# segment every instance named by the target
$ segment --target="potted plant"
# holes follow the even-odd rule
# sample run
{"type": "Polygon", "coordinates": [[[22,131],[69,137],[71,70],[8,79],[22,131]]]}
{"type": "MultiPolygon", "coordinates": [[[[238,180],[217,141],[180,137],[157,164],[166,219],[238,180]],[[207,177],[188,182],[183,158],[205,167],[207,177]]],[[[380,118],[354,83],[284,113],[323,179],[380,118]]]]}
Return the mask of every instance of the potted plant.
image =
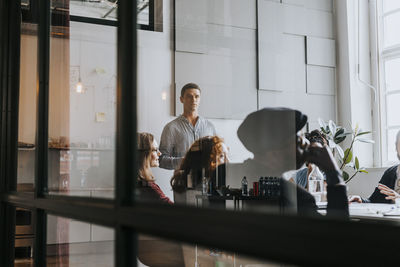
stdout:
{"type": "Polygon", "coordinates": [[[331,120],[326,124],[322,119],[319,119],[320,130],[324,133],[328,141],[330,149],[332,149],[336,159],[337,159],[345,182],[348,183],[352,179],[359,173],[368,173],[365,168],[360,166],[358,157],[354,155],[353,147],[355,142],[360,142],[372,144],[375,142],[369,139],[364,138],[364,136],[372,132],[368,131],[362,131],[360,127],[356,124],[355,128],[348,132],[344,127],[338,126],[331,120]],[[346,140],[347,137],[351,138],[350,146],[344,150],[342,148],[339,144],[346,140]],[[343,169],[347,166],[354,171],[349,174],[348,172],[343,169]]]}

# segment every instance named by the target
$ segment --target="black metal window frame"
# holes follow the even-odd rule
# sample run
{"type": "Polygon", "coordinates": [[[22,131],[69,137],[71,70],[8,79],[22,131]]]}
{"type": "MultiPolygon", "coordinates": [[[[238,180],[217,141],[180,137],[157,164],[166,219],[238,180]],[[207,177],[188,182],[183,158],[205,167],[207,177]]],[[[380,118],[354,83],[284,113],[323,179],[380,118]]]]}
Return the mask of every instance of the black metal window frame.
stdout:
{"type": "MultiPolygon", "coordinates": [[[[147,25],[143,24],[139,24],[138,23],[137,28],[142,30],[155,31],[162,31],[162,15],[161,18],[156,16],[158,16],[163,13],[162,12],[162,0],[149,0],[149,24],[147,25]],[[157,26],[156,28],[155,22],[157,22],[157,26]],[[160,21],[161,23],[161,30],[160,29],[160,21]]],[[[93,24],[108,26],[113,26],[117,27],[118,25],[118,21],[104,19],[87,17],[72,15],[70,15],[70,21],[93,24]]]]}
{"type": "Polygon", "coordinates": [[[116,196],[113,200],[51,195],[47,193],[47,149],[49,72],[50,0],[42,0],[39,9],[38,63],[37,118],[37,143],[35,173],[35,194],[16,192],[19,79],[19,62],[21,10],[20,1],[0,1],[0,86],[1,123],[0,178],[0,266],[13,266],[15,227],[15,207],[24,207],[35,212],[35,250],[34,258],[35,266],[46,266],[46,214],[66,217],[113,228],[115,232],[115,267],[136,266],[137,233],[145,233],[176,241],[195,243],[200,245],[217,247],[264,259],[300,265],[329,265],[350,264],[367,265],[393,262],[398,264],[396,257],[399,247],[399,223],[370,220],[357,222],[326,219],[214,210],[146,203],[135,203],[133,193],[136,166],[132,166],[130,162],[135,162],[136,138],[132,138],[136,133],[137,53],[135,48],[137,44],[136,6],[135,1],[121,0],[118,16],[117,113],[116,178],[116,196]]]}
{"type": "MultiPolygon", "coordinates": [[[[142,30],[163,32],[163,0],[149,0],[149,24],[138,24],[137,28],[142,30]]],[[[108,26],[118,26],[118,21],[114,20],[81,16],[68,14],[66,9],[57,9],[57,13],[52,14],[54,21],[59,21],[63,22],[67,20],[62,17],[69,16],[68,20],[71,21],[85,23],[101,25],[108,26]]],[[[39,0],[33,0],[28,7],[22,8],[23,17],[23,21],[30,23],[38,23],[38,10],[39,0]]],[[[57,26],[57,22],[55,25],[53,21],[53,26],[57,26]]]]}

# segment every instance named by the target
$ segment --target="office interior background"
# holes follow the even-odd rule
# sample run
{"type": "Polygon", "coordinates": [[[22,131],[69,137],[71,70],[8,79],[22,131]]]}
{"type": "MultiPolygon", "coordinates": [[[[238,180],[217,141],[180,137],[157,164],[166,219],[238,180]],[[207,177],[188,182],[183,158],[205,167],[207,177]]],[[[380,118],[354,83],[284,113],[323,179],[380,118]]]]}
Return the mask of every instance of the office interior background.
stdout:
{"type": "MultiPolygon", "coordinates": [[[[142,0],[137,1],[89,0],[19,0],[0,3],[1,21],[1,237],[0,266],[256,266],[370,263],[380,260],[367,255],[395,255],[398,221],[375,217],[345,221],[288,216],[259,211],[239,209],[227,200],[224,210],[218,210],[190,201],[172,206],[146,202],[135,196],[136,158],[136,132],[150,132],[159,141],[164,126],[183,112],[179,92],[186,83],[195,82],[202,88],[199,114],[211,121],[229,148],[229,163],[242,163],[253,156],[237,138],[237,129],[249,113],[268,107],[286,107],[300,110],[309,117],[304,132],[320,128],[320,121],[331,122],[351,130],[357,127],[372,132],[365,137],[374,142],[355,142],[352,153],[357,156],[357,163],[369,173],[358,173],[347,184],[347,193],[367,198],[374,190],[385,170],[398,162],[395,144],[400,125],[400,82],[397,73],[400,67],[400,40],[397,33],[400,17],[400,2],[395,0],[142,0]]],[[[174,171],[154,167],[153,172],[162,191],[173,201],[175,196],[169,183],[174,171]]],[[[226,178],[232,188],[240,188],[241,179],[226,178]]],[[[341,147],[348,148],[352,141],[348,137],[341,147]]]]}

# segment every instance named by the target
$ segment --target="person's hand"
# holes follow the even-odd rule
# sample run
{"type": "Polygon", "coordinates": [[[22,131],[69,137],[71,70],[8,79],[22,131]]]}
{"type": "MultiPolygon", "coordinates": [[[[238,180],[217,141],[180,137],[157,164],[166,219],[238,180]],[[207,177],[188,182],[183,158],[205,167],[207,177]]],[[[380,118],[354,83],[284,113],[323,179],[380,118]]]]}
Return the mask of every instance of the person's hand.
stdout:
{"type": "Polygon", "coordinates": [[[400,196],[397,192],[383,184],[378,184],[378,188],[382,194],[386,195],[385,199],[390,200],[395,200],[396,198],[400,198],[400,196]]]}
{"type": "Polygon", "coordinates": [[[339,172],[340,171],[335,160],[331,151],[327,145],[323,146],[321,144],[317,143],[312,143],[308,148],[308,150],[305,155],[305,160],[310,163],[313,163],[319,167],[322,171],[326,172],[335,171],[339,172]]]}
{"type": "Polygon", "coordinates": [[[362,200],[360,196],[356,195],[349,197],[349,203],[355,202],[360,203],[362,203],[362,200]]]}

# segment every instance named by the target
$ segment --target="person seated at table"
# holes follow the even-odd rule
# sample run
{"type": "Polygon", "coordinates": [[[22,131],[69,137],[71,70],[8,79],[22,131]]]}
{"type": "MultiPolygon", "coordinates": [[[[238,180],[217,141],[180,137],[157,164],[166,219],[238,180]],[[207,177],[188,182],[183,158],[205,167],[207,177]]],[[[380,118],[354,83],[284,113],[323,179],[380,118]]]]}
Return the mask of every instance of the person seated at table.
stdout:
{"type": "MultiPolygon", "coordinates": [[[[248,115],[239,127],[237,133],[240,140],[247,149],[255,156],[239,164],[227,164],[227,176],[232,182],[239,181],[244,176],[255,179],[259,177],[281,177],[285,173],[294,168],[298,169],[306,162],[315,164],[325,173],[327,186],[327,215],[343,218],[348,218],[348,205],[346,188],[340,171],[329,147],[316,142],[307,145],[299,132],[305,125],[307,121],[307,116],[299,111],[287,108],[264,108],[248,115]]],[[[302,187],[282,178],[278,178],[281,190],[279,201],[281,207],[278,212],[293,213],[310,216],[320,216],[314,197],[302,187]]],[[[274,212],[273,206],[270,211],[274,212]]]]}
{"type": "MultiPolygon", "coordinates": [[[[385,171],[378,184],[374,191],[369,198],[365,199],[359,196],[352,196],[349,201],[351,202],[366,203],[392,203],[396,198],[400,198],[400,165],[396,164],[385,171]]],[[[396,136],[396,142],[395,142],[397,154],[398,159],[400,160],[400,130],[396,136]]]]}
{"type": "Polygon", "coordinates": [[[217,136],[206,136],[195,141],[190,147],[182,161],[179,168],[175,172],[170,182],[174,192],[182,193],[188,188],[202,189],[202,176],[209,177],[215,186],[216,182],[216,177],[218,170],[221,175],[224,170],[222,167],[228,160],[227,153],[228,151],[223,139],[217,136]],[[190,174],[192,178],[189,185],[187,177],[190,174]]]}
{"type": "MultiPolygon", "coordinates": [[[[313,169],[313,164],[306,163],[306,167],[299,169],[296,173],[294,181],[300,186],[306,189],[308,189],[308,179],[307,179],[309,175],[313,169]]],[[[322,133],[317,129],[305,134],[305,138],[311,143],[318,143],[324,146],[328,144],[328,142],[326,138],[323,133],[322,133]]]]}
{"type": "Polygon", "coordinates": [[[173,204],[173,202],[165,195],[161,189],[157,184],[151,170],[151,168],[159,166],[159,157],[161,153],[158,148],[157,143],[153,135],[149,133],[144,132],[142,133],[138,133],[138,164],[137,185],[137,189],[138,199],[142,201],[157,201],[169,204],[173,204]]]}

